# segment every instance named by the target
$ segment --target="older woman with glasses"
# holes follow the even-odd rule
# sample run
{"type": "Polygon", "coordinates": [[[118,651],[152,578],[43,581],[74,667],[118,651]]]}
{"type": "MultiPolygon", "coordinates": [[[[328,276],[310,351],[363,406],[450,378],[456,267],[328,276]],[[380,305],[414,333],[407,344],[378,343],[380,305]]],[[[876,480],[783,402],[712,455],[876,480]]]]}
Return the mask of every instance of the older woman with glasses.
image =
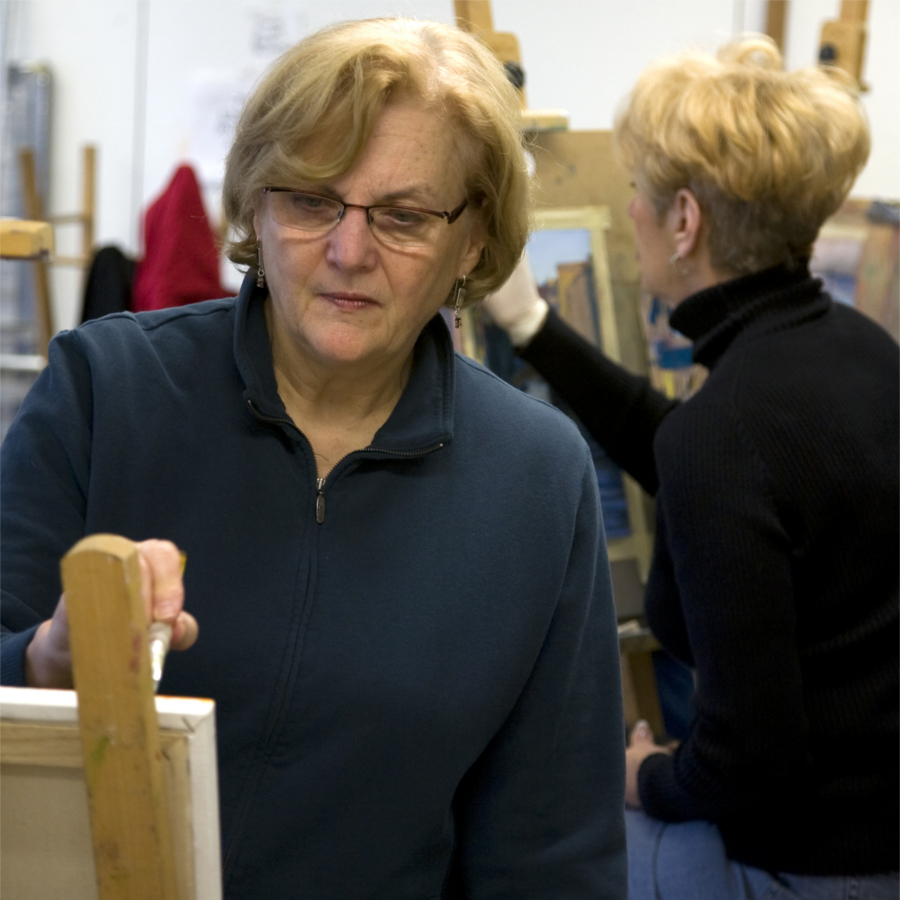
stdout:
{"type": "Polygon", "coordinates": [[[526,242],[528,186],[516,98],[501,66],[477,41],[451,27],[399,19],[344,23],[306,38],[277,62],[247,102],[227,164],[224,194],[232,260],[250,269],[238,297],[145,314],[109,316],[60,335],[3,448],[3,680],[11,684],[71,685],[64,601],[59,600],[58,560],[83,534],[104,531],[137,539],[154,589],[153,617],[174,624],[174,645],[189,652],[169,654],[160,690],[216,699],[225,890],[227,898],[618,898],[624,897],[624,746],[616,634],[596,479],[588,449],[567,417],[511,388],[470,360],[455,354],[440,308],[472,304],[507,280],[526,242]],[[182,586],[176,547],[191,559],[182,586]]]}

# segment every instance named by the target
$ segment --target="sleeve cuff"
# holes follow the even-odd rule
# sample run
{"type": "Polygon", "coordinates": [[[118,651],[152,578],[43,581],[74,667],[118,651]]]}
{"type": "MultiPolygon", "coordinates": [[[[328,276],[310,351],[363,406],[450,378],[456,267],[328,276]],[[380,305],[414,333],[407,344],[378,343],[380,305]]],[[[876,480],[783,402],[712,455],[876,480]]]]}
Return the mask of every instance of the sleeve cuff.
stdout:
{"type": "Polygon", "coordinates": [[[522,318],[509,328],[508,333],[512,345],[518,349],[525,347],[540,330],[546,320],[549,310],[549,305],[541,298],[522,318]]]}
{"type": "Polygon", "coordinates": [[[0,685],[13,687],[27,687],[25,677],[25,652],[39,626],[36,625],[25,631],[16,633],[5,632],[0,639],[0,685]]]}

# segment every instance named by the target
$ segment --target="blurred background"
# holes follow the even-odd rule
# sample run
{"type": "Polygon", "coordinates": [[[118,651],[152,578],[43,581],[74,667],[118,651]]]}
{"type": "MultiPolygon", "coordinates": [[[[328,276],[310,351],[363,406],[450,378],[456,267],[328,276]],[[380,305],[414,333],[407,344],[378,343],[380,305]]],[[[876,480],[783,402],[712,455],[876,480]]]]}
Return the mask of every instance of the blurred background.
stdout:
{"type": "MultiPolygon", "coordinates": [[[[0,72],[4,99],[0,215],[31,218],[22,197],[20,148],[33,146],[35,187],[46,217],[61,217],[54,227],[57,262],[46,271],[52,331],[73,327],[82,319],[87,268],[94,249],[113,245],[129,261],[144,255],[144,222],[146,210],[168,190],[180,165],[192,167],[212,230],[216,230],[223,160],[243,98],[270,62],[295,41],[332,20],[400,14],[456,24],[458,5],[451,0],[2,0],[0,72]],[[88,231],[77,217],[86,207],[86,186],[92,196],[88,231]]],[[[711,50],[743,31],[765,31],[780,3],[783,53],[789,70],[818,63],[824,23],[839,17],[840,0],[732,0],[492,0],[493,29],[517,37],[529,109],[560,111],[572,132],[610,129],[617,105],[641,70],[654,58],[694,46],[711,50]]],[[[873,136],[873,153],[852,194],[867,201],[900,199],[900,1],[870,0],[865,6],[866,36],[861,75],[873,136]]],[[[31,316],[32,274],[16,264],[3,259],[3,306],[0,325],[8,336],[3,353],[23,355],[27,340],[15,341],[31,316]]],[[[229,263],[220,263],[222,290],[235,291],[241,277],[229,263]]],[[[13,367],[4,366],[4,381],[9,387],[13,367]]]]}

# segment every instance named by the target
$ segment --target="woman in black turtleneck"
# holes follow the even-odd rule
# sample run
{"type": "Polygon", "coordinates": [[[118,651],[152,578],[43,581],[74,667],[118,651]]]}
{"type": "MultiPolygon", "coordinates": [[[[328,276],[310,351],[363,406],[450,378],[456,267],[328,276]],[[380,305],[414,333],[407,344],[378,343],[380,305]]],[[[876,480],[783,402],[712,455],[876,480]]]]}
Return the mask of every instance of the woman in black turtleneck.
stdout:
{"type": "Polygon", "coordinates": [[[725,47],[716,59],[696,53],[658,62],[643,72],[616,122],[615,144],[635,183],[630,208],[644,288],[672,308],[671,326],[694,341],[694,360],[710,369],[703,388],[683,404],[667,399],[578,337],[537,294],[526,262],[486,306],[522,356],[543,375],[615,461],[657,498],[656,548],[646,591],[646,619],[663,646],[694,670],[691,730],[674,753],[656,745],[644,722],[637,726],[626,751],[630,900],[724,900],[734,898],[898,897],[898,486],[900,356],[897,344],[876,324],[830,298],[807,270],[812,245],[824,220],[839,208],[868,157],[869,133],[856,96],[839,72],[814,69],[785,74],[775,45],[761,37],[725,47]]]}

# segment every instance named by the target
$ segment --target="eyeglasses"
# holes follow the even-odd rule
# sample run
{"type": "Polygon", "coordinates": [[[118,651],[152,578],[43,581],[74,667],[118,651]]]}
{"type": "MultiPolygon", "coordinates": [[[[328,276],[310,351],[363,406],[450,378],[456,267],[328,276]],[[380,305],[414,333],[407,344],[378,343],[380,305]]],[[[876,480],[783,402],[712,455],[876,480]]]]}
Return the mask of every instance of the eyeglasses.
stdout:
{"type": "Polygon", "coordinates": [[[270,196],[270,211],[275,222],[285,227],[315,234],[325,233],[335,227],[342,219],[347,209],[356,208],[366,212],[368,224],[377,238],[387,244],[405,248],[429,247],[437,243],[441,233],[441,219],[451,226],[468,206],[468,198],[450,212],[403,206],[365,206],[347,203],[313,193],[283,187],[264,187],[262,191],[270,196]]]}

